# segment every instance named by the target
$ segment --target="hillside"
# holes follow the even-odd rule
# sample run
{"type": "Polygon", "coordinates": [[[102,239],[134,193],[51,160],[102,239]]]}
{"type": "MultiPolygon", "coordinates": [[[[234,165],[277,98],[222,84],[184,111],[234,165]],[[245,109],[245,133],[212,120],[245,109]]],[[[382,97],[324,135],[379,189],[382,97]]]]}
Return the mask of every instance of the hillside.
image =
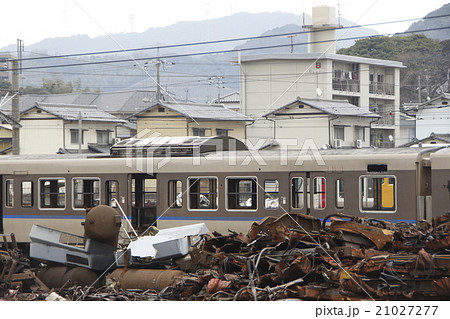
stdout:
{"type": "Polygon", "coordinates": [[[441,41],[448,40],[450,39],[450,20],[449,16],[442,17],[436,18],[432,18],[431,17],[439,16],[450,15],[450,2],[437,10],[431,12],[426,15],[425,18],[430,18],[416,22],[409,27],[407,31],[414,31],[430,29],[445,28],[445,29],[421,32],[429,38],[437,39],[441,41]]]}

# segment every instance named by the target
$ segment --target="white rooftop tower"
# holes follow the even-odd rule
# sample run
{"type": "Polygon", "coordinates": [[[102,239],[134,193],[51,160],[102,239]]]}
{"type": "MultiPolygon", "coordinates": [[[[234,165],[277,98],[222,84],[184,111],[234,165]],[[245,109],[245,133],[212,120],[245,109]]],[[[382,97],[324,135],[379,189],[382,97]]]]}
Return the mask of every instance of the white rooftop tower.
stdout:
{"type": "Polygon", "coordinates": [[[304,20],[303,28],[309,29],[308,46],[308,53],[336,53],[335,40],[335,30],[343,27],[340,22],[336,23],[336,11],[334,7],[326,6],[318,6],[312,8],[312,24],[306,24],[304,20]]]}

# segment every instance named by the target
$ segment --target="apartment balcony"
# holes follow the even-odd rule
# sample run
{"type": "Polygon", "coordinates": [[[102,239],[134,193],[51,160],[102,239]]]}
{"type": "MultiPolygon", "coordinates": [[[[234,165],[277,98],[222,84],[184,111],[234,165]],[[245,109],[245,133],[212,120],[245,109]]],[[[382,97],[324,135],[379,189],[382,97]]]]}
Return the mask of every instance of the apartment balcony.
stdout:
{"type": "Polygon", "coordinates": [[[378,82],[370,82],[369,87],[369,93],[373,94],[384,95],[394,95],[395,93],[395,88],[394,84],[390,83],[378,82]]]}
{"type": "Polygon", "coordinates": [[[333,78],[332,85],[332,89],[335,90],[349,92],[360,92],[360,82],[359,80],[347,79],[341,79],[333,78]]]}
{"type": "Polygon", "coordinates": [[[392,115],[388,114],[379,114],[382,116],[376,123],[376,124],[383,125],[395,125],[395,118],[393,114],[392,115]]]}

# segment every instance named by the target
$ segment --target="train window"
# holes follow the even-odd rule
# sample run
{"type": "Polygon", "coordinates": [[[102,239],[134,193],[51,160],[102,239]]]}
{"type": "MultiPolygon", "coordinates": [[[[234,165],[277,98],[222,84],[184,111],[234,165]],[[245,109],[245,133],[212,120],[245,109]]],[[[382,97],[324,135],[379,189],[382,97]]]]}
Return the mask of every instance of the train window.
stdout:
{"type": "Polygon", "coordinates": [[[315,177],[313,180],[313,208],[316,209],[324,209],[326,206],[326,179],[323,177],[315,177]]]}
{"type": "Polygon", "coordinates": [[[10,179],[9,178],[6,182],[5,187],[6,185],[6,199],[5,206],[8,207],[13,207],[14,205],[14,180],[10,179]]]}
{"type": "Polygon", "coordinates": [[[257,183],[255,177],[228,177],[226,182],[227,188],[227,209],[232,210],[256,210],[257,206],[257,183]]]}
{"type": "Polygon", "coordinates": [[[277,209],[279,206],[279,184],[278,180],[265,180],[264,184],[265,200],[265,208],[268,209],[277,209]]]}
{"type": "Polygon", "coordinates": [[[73,208],[91,208],[96,206],[100,204],[100,180],[97,178],[73,178],[73,208]]]}
{"type": "Polygon", "coordinates": [[[181,208],[182,206],[182,194],[183,196],[182,189],[182,181],[180,180],[169,180],[168,183],[169,192],[168,193],[168,207],[173,208],[181,208]]]}
{"type": "Polygon", "coordinates": [[[52,208],[61,209],[65,208],[65,198],[66,194],[65,179],[61,178],[57,178],[51,179],[48,178],[39,180],[40,191],[40,208],[52,208]]]}
{"type": "Polygon", "coordinates": [[[304,204],[304,182],[303,178],[299,177],[293,177],[291,181],[291,189],[292,193],[291,195],[292,201],[291,206],[292,204],[292,208],[303,208],[304,204]]]}
{"type": "Polygon", "coordinates": [[[111,206],[116,207],[114,206],[118,204],[117,203],[113,203],[113,199],[114,199],[118,201],[118,193],[119,185],[118,181],[114,180],[109,180],[105,182],[106,198],[106,203],[111,206]]]}
{"type": "Polygon", "coordinates": [[[32,207],[33,205],[33,185],[32,181],[22,181],[21,190],[21,203],[22,207],[32,207]]]}
{"type": "Polygon", "coordinates": [[[217,178],[212,177],[210,178],[188,178],[189,190],[189,209],[206,209],[210,210],[212,209],[216,210],[218,207],[217,201],[218,201],[217,193],[218,189],[218,185],[217,178]]]}
{"type": "Polygon", "coordinates": [[[344,180],[342,179],[338,179],[337,178],[336,183],[335,203],[336,208],[340,209],[344,208],[344,180]]]}
{"type": "Polygon", "coordinates": [[[372,211],[393,212],[396,210],[396,180],[395,176],[360,176],[360,208],[362,212],[367,211],[374,212],[372,211]]]}
{"type": "Polygon", "coordinates": [[[157,204],[157,180],[155,179],[144,179],[143,185],[144,189],[143,196],[145,207],[155,207],[157,204]]]}

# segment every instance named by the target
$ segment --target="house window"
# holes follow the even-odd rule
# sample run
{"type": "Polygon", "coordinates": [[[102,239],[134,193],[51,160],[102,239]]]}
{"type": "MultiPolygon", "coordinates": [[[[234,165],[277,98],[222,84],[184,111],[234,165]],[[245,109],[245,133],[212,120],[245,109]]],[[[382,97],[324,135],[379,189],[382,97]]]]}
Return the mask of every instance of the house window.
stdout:
{"type": "Polygon", "coordinates": [[[14,180],[8,179],[6,182],[5,187],[6,185],[6,199],[5,206],[8,207],[13,207],[14,205],[14,180]]]}
{"type": "Polygon", "coordinates": [[[158,110],[158,112],[162,113],[165,112],[165,108],[161,107],[159,107],[158,110]]]}
{"type": "Polygon", "coordinates": [[[334,126],[334,139],[337,139],[344,140],[344,131],[345,127],[343,126],[334,126]]]}
{"type": "Polygon", "coordinates": [[[314,201],[313,207],[316,209],[324,209],[326,206],[326,179],[323,177],[315,177],[313,181],[313,203],[314,201]]]}
{"type": "Polygon", "coordinates": [[[360,126],[355,126],[355,140],[358,140],[365,141],[365,128],[360,126]]]}
{"type": "Polygon", "coordinates": [[[257,207],[257,187],[256,178],[252,177],[240,177],[238,178],[227,178],[227,208],[230,210],[255,210],[257,207]]]}
{"type": "Polygon", "coordinates": [[[335,204],[336,208],[340,209],[344,208],[344,180],[342,179],[337,179],[336,182],[335,204]]]}
{"type": "Polygon", "coordinates": [[[204,137],[205,135],[206,129],[202,128],[193,128],[193,136],[197,136],[204,137]]]}
{"type": "Polygon", "coordinates": [[[360,206],[362,211],[367,211],[394,212],[396,209],[396,181],[395,176],[379,176],[375,177],[369,176],[360,176],[360,206]]]}
{"type": "Polygon", "coordinates": [[[265,198],[265,208],[268,209],[277,209],[279,206],[279,184],[278,180],[265,180],[264,186],[265,198]]]}
{"type": "Polygon", "coordinates": [[[109,145],[109,131],[105,130],[97,130],[97,144],[102,145],[109,145]]]}
{"type": "Polygon", "coordinates": [[[119,185],[118,181],[114,180],[109,180],[105,182],[106,198],[106,202],[107,204],[113,206],[117,204],[115,202],[113,205],[113,199],[118,200],[118,193],[119,185]]]}
{"type": "Polygon", "coordinates": [[[230,130],[226,129],[216,129],[216,135],[219,136],[228,136],[228,131],[230,130]]]}
{"type": "Polygon", "coordinates": [[[32,181],[22,181],[21,194],[21,203],[22,207],[32,207],[33,205],[33,185],[32,181]]]}
{"type": "Polygon", "coordinates": [[[91,208],[96,206],[100,204],[100,180],[97,178],[73,178],[73,204],[74,208],[91,208]]]}
{"type": "Polygon", "coordinates": [[[40,208],[54,208],[61,209],[65,208],[65,200],[66,194],[65,179],[61,178],[57,178],[53,179],[39,179],[40,193],[40,208]]]}
{"type": "Polygon", "coordinates": [[[299,177],[293,177],[291,183],[291,190],[292,194],[291,195],[292,201],[291,206],[292,204],[292,208],[303,208],[304,204],[304,187],[303,178],[299,177]]]}
{"type": "Polygon", "coordinates": [[[188,178],[189,188],[189,209],[217,209],[217,194],[218,188],[217,178],[213,177],[209,178],[188,178]]]}
{"type": "Polygon", "coordinates": [[[168,188],[169,192],[168,193],[168,207],[173,208],[181,208],[183,203],[182,204],[183,200],[182,195],[183,197],[182,188],[182,181],[180,180],[169,180],[168,184],[168,188]]]}
{"type": "MultiPolygon", "coordinates": [[[[71,129],[70,132],[71,140],[71,144],[79,144],[79,130],[77,129],[71,129]]],[[[81,143],[84,144],[84,132],[82,129],[82,135],[81,133],[82,139],[81,143]]]]}

